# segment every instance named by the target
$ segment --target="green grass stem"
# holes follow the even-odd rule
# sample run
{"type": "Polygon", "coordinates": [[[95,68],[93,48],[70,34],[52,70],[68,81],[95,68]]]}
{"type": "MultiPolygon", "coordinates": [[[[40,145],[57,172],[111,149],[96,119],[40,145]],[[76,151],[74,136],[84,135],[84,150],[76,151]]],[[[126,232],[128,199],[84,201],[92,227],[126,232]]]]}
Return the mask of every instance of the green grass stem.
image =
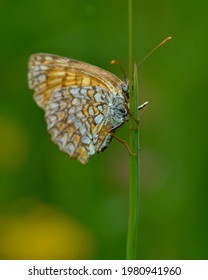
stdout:
{"type": "MultiPolygon", "coordinates": [[[[138,216],[138,209],[139,187],[139,156],[138,152],[139,152],[138,130],[131,130],[136,127],[135,121],[131,116],[130,118],[129,143],[131,151],[137,155],[133,156],[130,156],[130,166],[129,197],[129,218],[128,222],[127,245],[127,253],[126,258],[129,260],[133,260],[137,259],[137,251],[136,253],[137,245],[137,238],[138,216]]],[[[133,68],[133,47],[132,24],[132,0],[129,0],[129,61],[129,92],[130,110],[132,114],[136,118],[138,118],[138,78],[136,65],[134,68],[134,88],[132,93],[133,68]]]]}

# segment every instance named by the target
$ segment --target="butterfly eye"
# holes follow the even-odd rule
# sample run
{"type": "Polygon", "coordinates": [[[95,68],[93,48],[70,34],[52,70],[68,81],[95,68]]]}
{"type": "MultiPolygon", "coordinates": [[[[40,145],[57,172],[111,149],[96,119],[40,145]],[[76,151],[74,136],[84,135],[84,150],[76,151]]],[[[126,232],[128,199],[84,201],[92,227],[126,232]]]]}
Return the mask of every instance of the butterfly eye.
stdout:
{"type": "Polygon", "coordinates": [[[123,91],[127,93],[128,91],[128,85],[125,81],[124,84],[123,82],[121,86],[123,91]]]}

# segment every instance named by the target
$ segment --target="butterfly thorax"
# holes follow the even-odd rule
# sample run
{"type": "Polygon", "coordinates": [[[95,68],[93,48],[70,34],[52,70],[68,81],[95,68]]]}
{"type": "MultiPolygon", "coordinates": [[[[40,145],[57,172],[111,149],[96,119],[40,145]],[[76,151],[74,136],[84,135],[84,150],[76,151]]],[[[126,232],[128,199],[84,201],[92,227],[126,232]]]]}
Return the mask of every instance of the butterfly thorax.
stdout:
{"type": "Polygon", "coordinates": [[[103,140],[99,142],[101,143],[97,149],[99,153],[100,152],[101,152],[108,147],[117,128],[124,124],[128,119],[128,104],[126,100],[125,96],[123,93],[119,93],[111,92],[106,98],[106,102],[108,105],[108,110],[106,114],[106,117],[105,124],[101,130],[100,133],[100,139],[104,139],[103,140]]]}
{"type": "Polygon", "coordinates": [[[125,96],[112,94],[108,99],[108,103],[109,107],[107,116],[106,117],[109,127],[112,130],[114,130],[119,127],[128,120],[127,104],[125,98],[123,97],[125,96]]]}

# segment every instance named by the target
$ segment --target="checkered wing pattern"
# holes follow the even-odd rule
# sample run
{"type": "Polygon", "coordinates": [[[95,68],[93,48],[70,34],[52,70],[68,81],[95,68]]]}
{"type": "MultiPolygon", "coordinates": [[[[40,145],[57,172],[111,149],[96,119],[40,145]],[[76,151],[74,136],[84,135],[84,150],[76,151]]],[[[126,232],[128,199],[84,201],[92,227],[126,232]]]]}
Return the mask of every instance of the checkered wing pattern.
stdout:
{"type": "Polygon", "coordinates": [[[120,103],[124,104],[125,100],[123,96],[121,87],[122,81],[112,74],[102,69],[92,65],[72,59],[46,54],[37,54],[31,56],[29,62],[29,74],[28,72],[29,87],[34,90],[34,99],[39,106],[44,109],[47,124],[47,128],[52,137],[52,141],[58,145],[61,150],[65,152],[72,158],[78,159],[82,163],[86,163],[91,155],[102,150],[107,147],[112,137],[112,132],[119,126],[126,121],[122,118],[118,122],[117,117],[114,121],[114,115],[115,111],[112,107],[112,104],[117,102],[120,107],[120,103]]]}

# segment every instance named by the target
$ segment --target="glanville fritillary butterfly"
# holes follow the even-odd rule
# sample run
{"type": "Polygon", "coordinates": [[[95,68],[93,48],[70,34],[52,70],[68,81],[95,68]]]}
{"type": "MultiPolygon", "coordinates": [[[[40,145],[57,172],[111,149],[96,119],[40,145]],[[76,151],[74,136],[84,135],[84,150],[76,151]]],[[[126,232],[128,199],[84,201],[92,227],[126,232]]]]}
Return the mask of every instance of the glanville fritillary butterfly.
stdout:
{"type": "MultiPolygon", "coordinates": [[[[129,118],[128,81],[122,81],[117,77],[109,72],[100,68],[81,61],[54,55],[38,53],[31,56],[29,60],[29,70],[28,74],[29,88],[34,90],[34,99],[39,107],[44,110],[48,130],[51,135],[53,142],[59,146],[60,150],[68,154],[71,158],[79,160],[83,164],[87,163],[89,157],[97,152],[99,153],[108,147],[117,128],[124,124],[129,118]]],[[[145,102],[139,109],[145,106],[145,102]]]]}

